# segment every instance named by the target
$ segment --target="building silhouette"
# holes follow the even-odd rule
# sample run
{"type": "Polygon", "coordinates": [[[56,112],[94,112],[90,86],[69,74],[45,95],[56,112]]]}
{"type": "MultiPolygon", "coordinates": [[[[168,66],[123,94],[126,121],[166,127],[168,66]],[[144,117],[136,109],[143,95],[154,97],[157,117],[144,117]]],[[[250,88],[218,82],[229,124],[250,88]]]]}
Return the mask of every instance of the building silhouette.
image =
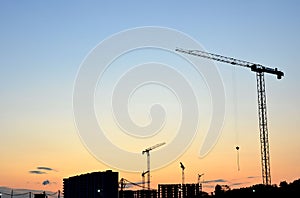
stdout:
{"type": "Polygon", "coordinates": [[[199,184],[200,183],[192,183],[190,184],[183,184],[182,187],[182,198],[196,198],[201,196],[201,188],[199,184]]]}
{"type": "Polygon", "coordinates": [[[47,198],[48,197],[44,191],[43,193],[39,194],[34,194],[34,198],[47,198]]]}
{"type": "Polygon", "coordinates": [[[159,184],[158,187],[158,198],[181,198],[181,184],[159,184]]]}
{"type": "Polygon", "coordinates": [[[154,190],[121,190],[119,194],[119,198],[197,198],[201,197],[202,192],[200,190],[200,186],[197,182],[196,184],[192,183],[193,184],[158,184],[158,191],[153,189],[154,190]]]}
{"type": "Polygon", "coordinates": [[[119,198],[157,198],[157,190],[151,189],[153,190],[148,190],[148,189],[146,190],[120,190],[119,193],[119,198]]]}
{"type": "Polygon", "coordinates": [[[201,196],[201,189],[199,184],[197,182],[196,184],[192,183],[190,184],[159,184],[158,187],[158,198],[197,198],[201,196]]]}
{"type": "Polygon", "coordinates": [[[67,178],[63,178],[63,184],[64,198],[118,198],[119,189],[118,188],[118,181],[119,173],[111,171],[112,170],[108,170],[103,172],[95,172],[74,176],[67,178]]]}

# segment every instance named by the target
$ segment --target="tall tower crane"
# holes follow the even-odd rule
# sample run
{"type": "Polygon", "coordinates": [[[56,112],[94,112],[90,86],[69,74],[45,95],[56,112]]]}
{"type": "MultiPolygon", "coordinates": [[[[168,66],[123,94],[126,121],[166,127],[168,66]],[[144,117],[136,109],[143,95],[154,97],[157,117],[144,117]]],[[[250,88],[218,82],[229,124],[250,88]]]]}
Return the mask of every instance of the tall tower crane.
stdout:
{"type": "Polygon", "coordinates": [[[198,182],[200,191],[202,192],[202,185],[201,178],[204,174],[203,172],[202,174],[198,174],[198,182]]]}
{"type": "Polygon", "coordinates": [[[146,149],[142,151],[142,154],[145,154],[146,152],[147,156],[147,170],[148,176],[147,174],[148,178],[147,184],[148,186],[148,190],[150,190],[150,151],[161,146],[165,144],[165,142],[161,143],[159,143],[146,149]]]}
{"type": "Polygon", "coordinates": [[[182,186],[185,182],[184,183],[185,179],[184,173],[185,167],[181,161],[180,163],[180,167],[182,170],[182,186]]]}
{"type": "Polygon", "coordinates": [[[277,79],[281,79],[284,75],[284,73],[276,68],[271,68],[258,64],[233,58],[211,53],[206,52],[198,50],[189,50],[177,48],[176,47],[175,51],[187,54],[201,57],[210,59],[221,62],[239,66],[246,67],[251,69],[251,71],[256,72],[257,90],[258,104],[259,126],[260,132],[261,154],[262,172],[263,184],[267,185],[271,185],[270,165],[269,146],[268,133],[267,120],[267,116],[266,97],[265,86],[264,73],[272,74],[277,76],[277,79]]]}

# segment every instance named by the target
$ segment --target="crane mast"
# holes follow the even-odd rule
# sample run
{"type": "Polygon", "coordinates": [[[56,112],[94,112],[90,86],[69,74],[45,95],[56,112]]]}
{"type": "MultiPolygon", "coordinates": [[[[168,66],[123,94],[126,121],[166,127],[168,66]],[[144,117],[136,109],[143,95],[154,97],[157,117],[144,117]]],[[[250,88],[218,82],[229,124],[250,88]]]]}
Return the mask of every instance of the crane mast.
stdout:
{"type": "Polygon", "coordinates": [[[181,161],[180,163],[180,167],[182,170],[182,185],[186,184],[185,183],[185,178],[184,173],[185,167],[181,161]]]}
{"type": "Polygon", "coordinates": [[[201,178],[204,174],[203,172],[202,174],[198,174],[198,181],[200,192],[202,192],[202,185],[201,178]]]}
{"type": "Polygon", "coordinates": [[[266,99],[265,84],[264,73],[272,74],[277,76],[277,79],[281,79],[284,75],[284,73],[276,68],[270,68],[259,64],[253,63],[246,61],[233,58],[211,53],[206,52],[198,50],[189,50],[177,48],[176,51],[187,54],[201,57],[225,63],[246,67],[251,69],[251,71],[256,72],[257,88],[258,107],[259,123],[261,149],[262,176],[263,184],[267,185],[271,185],[270,163],[269,146],[268,132],[267,121],[267,110],[266,99]]]}

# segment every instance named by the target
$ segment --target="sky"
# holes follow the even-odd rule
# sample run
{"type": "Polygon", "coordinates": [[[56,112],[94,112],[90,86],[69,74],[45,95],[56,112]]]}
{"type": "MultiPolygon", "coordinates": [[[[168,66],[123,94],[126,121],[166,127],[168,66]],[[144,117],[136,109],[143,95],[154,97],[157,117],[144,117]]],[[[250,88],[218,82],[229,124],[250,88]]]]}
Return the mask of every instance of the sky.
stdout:
{"type": "Polygon", "coordinates": [[[270,152],[270,167],[272,184],[278,184],[282,181],[292,182],[300,177],[300,141],[299,78],[300,24],[299,1],[216,1],[108,1],[10,1],[2,0],[0,8],[0,57],[0,132],[1,146],[0,185],[4,191],[8,189],[30,189],[56,192],[63,189],[62,182],[64,178],[89,172],[110,170],[119,171],[119,177],[134,182],[141,182],[141,172],[146,170],[146,157],[140,151],[161,142],[167,143],[151,152],[151,187],[157,188],[157,184],[183,182],[179,161],[185,165],[185,183],[197,183],[198,175],[202,173],[203,191],[211,192],[216,184],[227,185],[234,188],[262,183],[256,85],[255,73],[246,68],[205,60],[199,57],[181,56],[174,51],[146,47],[129,51],[114,59],[108,59],[124,46],[130,46],[141,41],[160,45],[155,39],[161,39],[161,47],[170,41],[169,46],[182,45],[179,47],[201,46],[202,50],[280,69],[285,73],[283,79],[279,80],[273,75],[265,74],[270,152]],[[89,83],[93,76],[97,85],[86,88],[93,91],[93,104],[87,105],[94,108],[93,116],[98,123],[102,133],[120,152],[116,154],[94,131],[82,130],[81,123],[89,124],[88,115],[76,108],[84,106],[85,100],[76,99],[77,94],[85,98],[85,85],[80,93],[75,92],[82,81],[89,83]],[[206,155],[200,156],[199,152],[210,127],[219,127],[218,133],[206,155]],[[172,147],[168,146],[181,134],[177,132],[183,122],[189,131],[172,147]],[[214,70],[197,72],[187,60],[203,63],[200,69],[209,68],[214,70]],[[222,121],[218,126],[211,126],[216,108],[222,121]],[[102,77],[99,71],[102,62],[111,61],[102,77]],[[97,61],[93,68],[96,72],[86,70],[92,63],[88,62],[93,54],[97,61]],[[155,29],[153,36],[143,36],[144,30],[155,29]],[[214,101],[224,107],[224,115],[220,112],[214,101]],[[157,34],[157,30],[167,30],[167,36],[157,34]],[[136,157],[137,161],[127,158],[122,152],[136,157]],[[131,90],[127,90],[137,82],[144,81],[131,90]],[[171,81],[177,86],[173,89],[166,83],[171,81]],[[173,82],[177,75],[183,76],[180,81],[173,82]],[[183,39],[174,40],[173,33],[183,39]],[[195,41],[197,45],[185,43],[191,40],[195,41]],[[128,31],[130,40],[123,37],[128,31]],[[144,134],[133,130],[144,129],[144,134]],[[132,129],[131,121],[138,124],[132,129]],[[146,72],[135,76],[133,72],[146,72]],[[127,121],[123,113],[128,110],[127,121]],[[114,110],[109,109],[111,104],[116,106],[114,110]],[[196,129],[191,127],[197,121],[196,129]],[[85,76],[81,82],[80,74],[85,76]],[[208,74],[213,76],[210,82],[208,74]],[[196,100],[198,106],[193,106],[196,100]]]}

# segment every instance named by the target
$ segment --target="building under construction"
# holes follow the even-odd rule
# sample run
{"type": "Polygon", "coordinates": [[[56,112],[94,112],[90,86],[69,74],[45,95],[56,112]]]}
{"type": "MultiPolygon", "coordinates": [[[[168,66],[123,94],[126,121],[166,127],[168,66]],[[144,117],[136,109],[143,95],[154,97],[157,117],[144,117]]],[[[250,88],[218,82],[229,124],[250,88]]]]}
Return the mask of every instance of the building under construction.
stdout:
{"type": "Polygon", "coordinates": [[[154,190],[121,190],[119,193],[119,198],[197,198],[201,197],[201,193],[200,187],[198,183],[196,184],[192,183],[194,184],[158,184],[158,191],[154,190]]]}
{"type": "Polygon", "coordinates": [[[38,194],[34,194],[34,198],[47,198],[48,197],[45,192],[38,194]]]}
{"type": "Polygon", "coordinates": [[[158,198],[197,198],[201,196],[201,189],[199,184],[197,183],[198,184],[191,183],[193,184],[159,184],[158,187],[158,198]]]}
{"type": "Polygon", "coordinates": [[[157,190],[121,190],[119,193],[119,198],[157,198],[157,190]]]}
{"type": "Polygon", "coordinates": [[[158,187],[158,198],[181,198],[181,184],[159,184],[158,187]]]}
{"type": "Polygon", "coordinates": [[[201,183],[181,184],[159,184],[157,189],[149,189],[136,183],[128,181],[127,179],[122,178],[119,183],[118,179],[119,173],[109,170],[101,172],[95,172],[74,176],[67,178],[63,179],[64,198],[126,198],[196,198],[201,197],[202,194],[201,183]],[[136,185],[141,188],[137,190],[133,190],[125,189],[126,184],[136,185]]]}
{"type": "Polygon", "coordinates": [[[114,172],[110,170],[103,172],[94,172],[75,176],[63,179],[64,198],[118,198],[119,185],[118,180],[118,172],[114,172]]]}

